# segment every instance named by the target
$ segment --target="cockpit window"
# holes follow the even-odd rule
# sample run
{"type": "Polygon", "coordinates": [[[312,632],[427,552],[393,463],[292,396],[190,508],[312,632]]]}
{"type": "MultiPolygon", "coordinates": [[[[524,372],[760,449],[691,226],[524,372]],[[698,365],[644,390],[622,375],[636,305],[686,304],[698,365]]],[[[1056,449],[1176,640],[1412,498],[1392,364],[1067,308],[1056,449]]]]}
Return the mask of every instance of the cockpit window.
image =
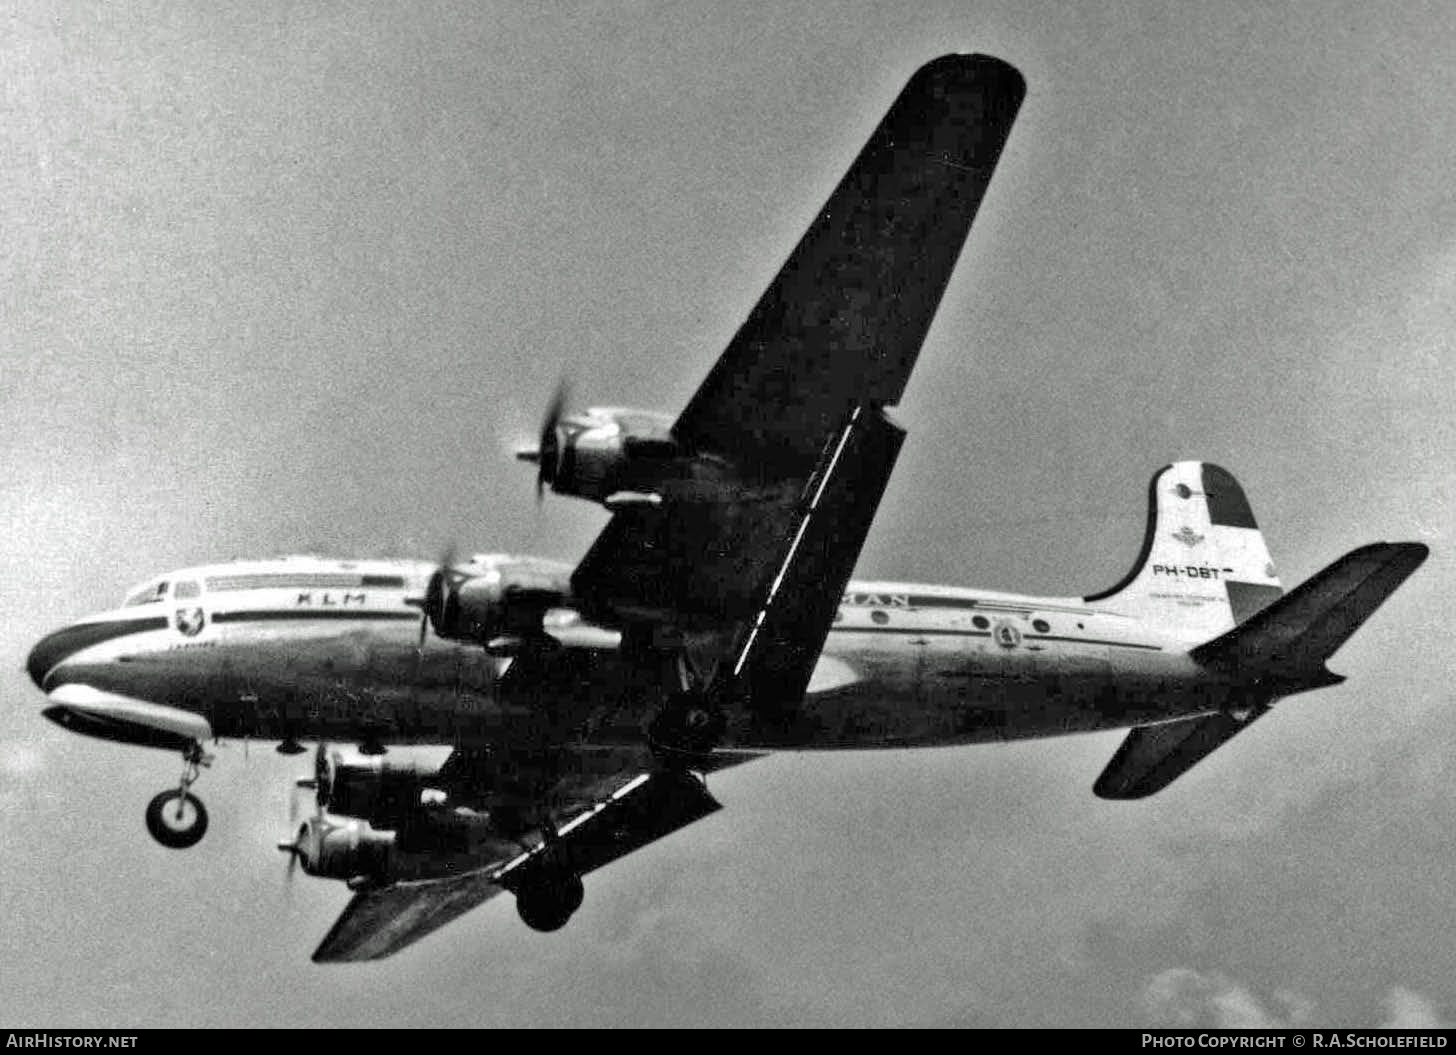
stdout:
{"type": "Polygon", "coordinates": [[[201,590],[199,583],[193,580],[184,580],[176,583],[173,588],[173,597],[177,600],[183,600],[194,599],[200,596],[201,590]]]}
{"type": "Polygon", "coordinates": [[[135,590],[126,597],[123,607],[127,607],[162,602],[166,597],[168,584],[165,580],[149,583],[135,590]]]}

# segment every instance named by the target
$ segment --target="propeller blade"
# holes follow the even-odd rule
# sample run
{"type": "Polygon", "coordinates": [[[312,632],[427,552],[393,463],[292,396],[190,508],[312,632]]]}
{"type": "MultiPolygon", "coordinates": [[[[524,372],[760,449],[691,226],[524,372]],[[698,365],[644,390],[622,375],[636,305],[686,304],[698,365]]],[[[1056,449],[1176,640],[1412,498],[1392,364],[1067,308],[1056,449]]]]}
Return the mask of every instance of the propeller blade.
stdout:
{"type": "Polygon", "coordinates": [[[315,759],[315,794],[316,816],[321,818],[325,810],[330,792],[327,753],[327,744],[321,739],[318,744],[315,759]]]}
{"type": "Polygon", "coordinates": [[[281,842],[277,844],[279,850],[288,854],[283,877],[283,888],[286,902],[291,905],[293,901],[294,883],[301,851],[298,842],[281,842]]]}
{"type": "Polygon", "coordinates": [[[453,542],[445,547],[428,582],[422,606],[422,615],[417,648],[417,656],[422,658],[427,635],[428,626],[433,622],[438,629],[440,619],[443,614],[445,595],[452,568],[456,561],[456,549],[453,542]]]}
{"type": "Polygon", "coordinates": [[[534,461],[538,466],[536,491],[538,505],[542,502],[546,488],[555,477],[560,446],[559,425],[569,399],[569,385],[564,375],[559,381],[549,404],[539,432],[539,441],[534,458],[522,457],[523,452],[518,452],[518,457],[528,461],[534,461]]]}
{"type": "Polygon", "coordinates": [[[546,429],[553,428],[562,416],[569,398],[569,384],[564,376],[559,379],[546,413],[542,427],[543,434],[546,429]]]}

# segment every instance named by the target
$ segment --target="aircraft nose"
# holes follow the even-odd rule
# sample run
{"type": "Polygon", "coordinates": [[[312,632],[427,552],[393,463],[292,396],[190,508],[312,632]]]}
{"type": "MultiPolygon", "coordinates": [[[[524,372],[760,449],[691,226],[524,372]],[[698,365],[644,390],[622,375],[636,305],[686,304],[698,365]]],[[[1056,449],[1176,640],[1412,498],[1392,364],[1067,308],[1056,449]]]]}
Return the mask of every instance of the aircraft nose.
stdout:
{"type": "Polygon", "coordinates": [[[96,633],[96,628],[83,623],[65,627],[44,636],[31,650],[27,658],[26,669],[33,682],[44,691],[47,677],[65,659],[104,636],[96,633]]]}
{"type": "Polygon", "coordinates": [[[66,631],[62,630],[45,635],[31,650],[26,661],[26,669],[33,682],[43,690],[45,677],[61,660],[69,650],[66,644],[66,631]]]}
{"type": "Polygon", "coordinates": [[[44,691],[48,680],[59,665],[85,649],[134,634],[165,629],[167,625],[166,617],[158,615],[141,618],[115,618],[108,615],[90,618],[55,631],[45,636],[32,648],[27,660],[26,668],[32,680],[44,691]]]}

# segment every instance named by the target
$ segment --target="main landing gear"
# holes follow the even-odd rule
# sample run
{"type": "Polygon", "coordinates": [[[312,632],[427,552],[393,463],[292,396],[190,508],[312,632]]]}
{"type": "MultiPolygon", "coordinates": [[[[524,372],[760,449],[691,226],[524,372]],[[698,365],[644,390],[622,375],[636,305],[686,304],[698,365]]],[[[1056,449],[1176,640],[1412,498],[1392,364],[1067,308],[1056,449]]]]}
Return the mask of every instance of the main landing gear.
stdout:
{"type": "Polygon", "coordinates": [[[564,876],[539,879],[520,888],[516,893],[516,904],[519,917],[532,929],[541,932],[550,932],[562,929],[584,901],[584,886],[580,876],[569,874],[564,876]]]}
{"type": "Polygon", "coordinates": [[[184,766],[178,787],[161,792],[150,801],[145,814],[146,825],[153,838],[163,846],[178,849],[191,847],[202,839],[208,828],[208,815],[201,801],[190,793],[190,787],[198,778],[201,768],[210,766],[212,757],[204,752],[201,743],[193,741],[183,751],[184,766]]]}

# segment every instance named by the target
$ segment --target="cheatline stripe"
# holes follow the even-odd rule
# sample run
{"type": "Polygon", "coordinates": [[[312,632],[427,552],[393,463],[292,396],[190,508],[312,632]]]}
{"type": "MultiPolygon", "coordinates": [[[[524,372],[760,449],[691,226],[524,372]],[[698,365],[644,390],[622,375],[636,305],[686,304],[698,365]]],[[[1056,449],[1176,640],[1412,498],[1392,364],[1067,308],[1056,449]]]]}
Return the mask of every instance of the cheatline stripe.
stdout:
{"type": "Polygon", "coordinates": [[[27,662],[27,671],[39,685],[46,673],[71,656],[84,649],[133,634],[167,629],[168,621],[165,616],[76,624],[50,634],[33,648],[27,662]]]}
{"type": "Polygon", "coordinates": [[[920,608],[947,608],[956,610],[986,612],[998,611],[1019,612],[1054,612],[1078,614],[1088,614],[1088,608],[1053,604],[982,599],[963,597],[942,597],[931,595],[905,594],[894,591],[852,590],[846,591],[844,606],[854,610],[881,608],[888,611],[902,611],[920,608]],[[906,603],[898,603],[902,597],[906,603]]]}
{"type": "Polygon", "coordinates": [[[402,589],[406,584],[402,576],[364,574],[360,573],[301,572],[223,575],[208,577],[205,581],[209,592],[223,592],[262,589],[356,589],[367,588],[402,589]]]}
{"type": "Polygon", "coordinates": [[[291,610],[243,610],[213,613],[210,618],[213,623],[227,623],[265,621],[350,620],[385,621],[419,621],[419,614],[407,611],[349,610],[327,611],[313,611],[305,609],[291,610]]]}
{"type": "MultiPolygon", "coordinates": [[[[857,633],[897,634],[915,636],[948,636],[988,638],[992,636],[991,631],[971,631],[954,629],[934,628],[917,629],[910,627],[870,626],[850,626],[841,624],[829,627],[832,632],[857,633]]],[[[1023,634],[1023,643],[1033,643],[1041,641],[1062,641],[1074,643],[1146,650],[1162,651],[1162,646],[1109,640],[1077,638],[1051,635],[1023,634]]]]}

